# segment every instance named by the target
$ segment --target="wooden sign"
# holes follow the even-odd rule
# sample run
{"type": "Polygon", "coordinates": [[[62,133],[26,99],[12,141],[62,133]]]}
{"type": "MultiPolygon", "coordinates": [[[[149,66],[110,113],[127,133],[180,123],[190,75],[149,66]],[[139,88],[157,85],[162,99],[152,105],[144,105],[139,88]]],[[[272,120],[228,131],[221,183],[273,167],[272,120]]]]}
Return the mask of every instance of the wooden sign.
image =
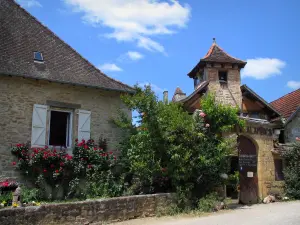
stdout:
{"type": "Polygon", "coordinates": [[[243,154],[239,155],[239,165],[242,167],[256,167],[257,165],[257,156],[255,155],[254,155],[243,154]]]}

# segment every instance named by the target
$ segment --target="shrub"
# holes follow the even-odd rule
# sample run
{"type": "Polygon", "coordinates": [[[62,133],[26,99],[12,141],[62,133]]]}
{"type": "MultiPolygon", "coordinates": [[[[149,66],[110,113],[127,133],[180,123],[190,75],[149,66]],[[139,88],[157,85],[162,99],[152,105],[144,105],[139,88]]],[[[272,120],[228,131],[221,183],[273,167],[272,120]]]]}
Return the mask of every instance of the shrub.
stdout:
{"type": "Polygon", "coordinates": [[[104,179],[94,179],[93,173],[105,174],[106,180],[109,175],[108,171],[113,168],[117,157],[111,152],[106,152],[101,148],[96,146],[92,140],[78,142],[77,139],[75,145],[73,152],[73,156],[69,155],[64,149],[56,150],[55,148],[51,149],[46,146],[45,148],[29,148],[29,146],[24,144],[18,144],[11,149],[12,154],[18,159],[17,163],[13,163],[28,180],[35,184],[39,191],[38,198],[51,200],[69,198],[84,198],[88,195],[86,185],[92,185],[91,182],[102,182],[104,179]]]}
{"type": "Polygon", "coordinates": [[[159,101],[149,86],[146,86],[144,90],[136,86],[136,91],[134,96],[126,95],[122,98],[127,107],[132,110],[136,110],[139,114],[138,127],[132,127],[130,120],[121,117],[116,122],[119,126],[128,130],[130,135],[121,144],[121,149],[125,149],[122,153],[122,157],[127,163],[129,173],[134,174],[134,182],[132,178],[130,183],[135,186],[134,193],[147,193],[176,191],[178,194],[178,204],[182,206],[190,204],[196,206],[198,199],[223,182],[219,175],[227,172],[229,164],[226,156],[231,152],[232,144],[237,140],[226,139],[222,138],[222,133],[233,129],[235,125],[243,126],[237,115],[238,111],[237,109],[222,105],[217,103],[212,95],[208,95],[201,103],[204,111],[196,110],[192,117],[187,113],[180,104],[174,103],[165,104],[159,101]]]}
{"type": "Polygon", "coordinates": [[[289,197],[297,199],[300,199],[300,148],[300,143],[299,141],[296,143],[284,153],[285,163],[284,175],[285,179],[286,188],[286,192],[289,197]]]}
{"type": "Polygon", "coordinates": [[[211,193],[202,198],[198,201],[198,210],[204,212],[210,212],[214,211],[217,205],[220,201],[219,202],[218,195],[215,193],[211,193]]]}

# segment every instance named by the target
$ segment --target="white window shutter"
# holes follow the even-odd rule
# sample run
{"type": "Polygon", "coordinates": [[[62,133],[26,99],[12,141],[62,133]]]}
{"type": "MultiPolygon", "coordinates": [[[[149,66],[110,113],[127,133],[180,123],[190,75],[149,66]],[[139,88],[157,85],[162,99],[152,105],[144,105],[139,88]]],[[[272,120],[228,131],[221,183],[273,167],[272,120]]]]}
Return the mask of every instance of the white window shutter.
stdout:
{"type": "Polygon", "coordinates": [[[91,112],[89,111],[83,110],[79,110],[78,117],[78,139],[79,141],[83,139],[85,140],[89,140],[90,138],[90,132],[91,116],[91,112]]]}
{"type": "Polygon", "coordinates": [[[42,147],[46,145],[46,129],[47,115],[47,111],[48,107],[44,105],[41,105],[35,104],[33,108],[32,123],[32,132],[31,143],[32,147],[42,147]]]}

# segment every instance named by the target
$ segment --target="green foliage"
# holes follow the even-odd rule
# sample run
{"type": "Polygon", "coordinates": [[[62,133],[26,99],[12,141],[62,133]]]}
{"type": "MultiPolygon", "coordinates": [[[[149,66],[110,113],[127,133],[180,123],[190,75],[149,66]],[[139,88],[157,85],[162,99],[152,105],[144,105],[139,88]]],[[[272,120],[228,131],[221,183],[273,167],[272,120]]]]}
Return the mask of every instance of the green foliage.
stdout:
{"type": "Polygon", "coordinates": [[[216,193],[211,193],[202,198],[198,201],[198,210],[202,212],[210,212],[214,211],[216,207],[220,202],[216,193]]]}
{"type": "Polygon", "coordinates": [[[285,166],[284,173],[286,188],[286,192],[289,197],[296,199],[300,199],[300,162],[300,142],[296,142],[298,143],[293,144],[292,148],[290,148],[284,153],[285,161],[285,166]]]}
{"type": "Polygon", "coordinates": [[[8,191],[10,192],[4,192],[0,193],[0,204],[3,204],[4,206],[11,205],[12,199],[12,192],[8,191]]]}
{"type": "Polygon", "coordinates": [[[23,186],[21,187],[22,189],[22,202],[28,203],[34,201],[39,201],[37,200],[41,199],[40,194],[40,190],[36,188],[30,188],[23,186]]]}
{"type": "Polygon", "coordinates": [[[238,114],[239,110],[238,108],[234,108],[228,105],[224,105],[217,102],[214,95],[209,94],[201,101],[201,105],[202,109],[207,115],[207,119],[210,123],[210,132],[213,134],[219,134],[223,132],[233,131],[232,130],[236,125],[242,128],[245,126],[245,121],[240,119],[239,120],[238,114]]]}
{"type": "Polygon", "coordinates": [[[236,124],[243,126],[243,122],[239,120],[236,109],[216,103],[213,96],[209,95],[204,98],[201,102],[204,112],[196,110],[193,116],[189,115],[180,104],[174,103],[165,104],[159,101],[149,86],[144,89],[136,86],[136,92],[134,96],[126,95],[122,98],[127,107],[132,110],[136,110],[139,114],[139,126],[135,128],[128,121],[121,117],[117,123],[120,127],[126,127],[130,132],[130,136],[126,137],[126,141],[121,143],[121,149],[127,149],[122,154],[122,158],[127,161],[129,173],[134,174],[134,181],[130,182],[135,188],[135,193],[148,193],[166,191],[176,191],[178,195],[178,205],[183,206],[194,204],[203,196],[214,187],[222,183],[220,176],[221,173],[226,173],[228,168],[227,156],[231,151],[232,142],[237,140],[225,139],[219,134],[233,129],[236,124]]]}

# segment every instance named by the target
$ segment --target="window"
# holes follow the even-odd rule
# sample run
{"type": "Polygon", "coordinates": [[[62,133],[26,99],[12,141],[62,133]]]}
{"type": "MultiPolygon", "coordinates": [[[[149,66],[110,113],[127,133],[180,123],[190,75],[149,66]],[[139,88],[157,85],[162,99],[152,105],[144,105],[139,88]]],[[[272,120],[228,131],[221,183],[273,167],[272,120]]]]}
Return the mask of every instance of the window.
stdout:
{"type": "Polygon", "coordinates": [[[34,52],[34,60],[39,62],[43,62],[44,61],[43,56],[41,52],[34,52]]]}
{"type": "Polygon", "coordinates": [[[278,181],[284,180],[283,167],[283,160],[281,159],[274,159],[275,171],[275,180],[278,181]]]}
{"type": "Polygon", "coordinates": [[[219,71],[219,81],[223,83],[227,83],[227,72],[225,71],[219,71]]]}
{"type": "Polygon", "coordinates": [[[55,111],[51,111],[50,120],[49,142],[50,147],[51,146],[59,146],[70,147],[71,145],[71,112],[55,111]]]}

